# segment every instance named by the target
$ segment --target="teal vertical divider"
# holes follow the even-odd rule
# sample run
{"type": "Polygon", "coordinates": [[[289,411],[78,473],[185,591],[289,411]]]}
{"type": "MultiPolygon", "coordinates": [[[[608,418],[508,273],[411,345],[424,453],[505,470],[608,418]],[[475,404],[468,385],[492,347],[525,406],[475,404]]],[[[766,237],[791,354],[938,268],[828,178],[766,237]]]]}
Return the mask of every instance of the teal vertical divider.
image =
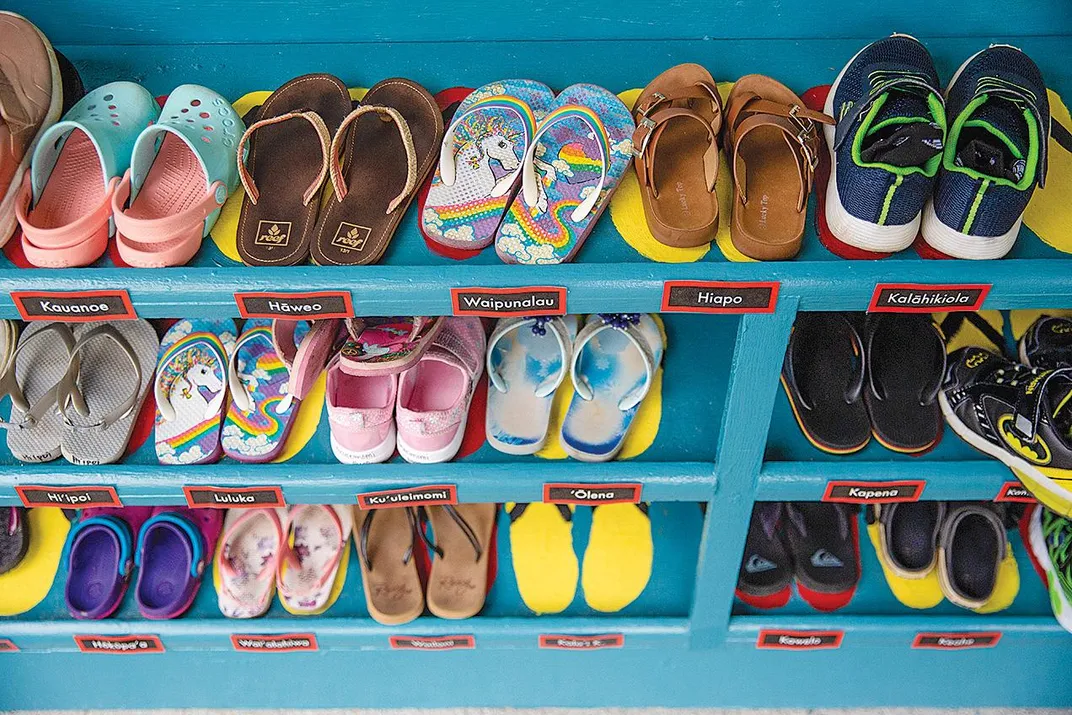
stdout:
{"type": "Polygon", "coordinates": [[[717,454],[715,493],[708,503],[690,623],[690,647],[707,648],[722,640],[728,625],[740,559],[742,554],[762,461],[785,349],[800,300],[793,296],[780,298],[773,314],[753,314],[742,316],[738,330],[717,454]]]}

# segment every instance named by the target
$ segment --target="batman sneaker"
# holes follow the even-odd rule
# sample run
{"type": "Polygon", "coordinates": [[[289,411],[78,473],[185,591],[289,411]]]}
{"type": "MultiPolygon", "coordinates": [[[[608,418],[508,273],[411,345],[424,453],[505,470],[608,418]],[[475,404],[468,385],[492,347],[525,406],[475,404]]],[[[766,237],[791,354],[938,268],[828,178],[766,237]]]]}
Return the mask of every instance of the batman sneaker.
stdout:
{"type": "Polygon", "coordinates": [[[1072,439],[1069,434],[1072,423],[1072,368],[1046,370],[1013,362],[982,348],[965,347],[949,355],[939,402],[945,419],[954,432],[974,448],[1006,464],[1037,499],[1061,514],[1072,514],[1072,439]]]}
{"type": "Polygon", "coordinates": [[[792,565],[787,551],[779,536],[785,506],[780,503],[757,502],[754,506],[743,558],[740,568],[736,596],[745,603],[756,608],[776,608],[785,605],[791,597],[792,565]]]}
{"type": "Polygon", "coordinates": [[[1028,529],[1030,549],[1045,578],[1054,615],[1060,624],[1068,631],[1072,632],[1072,521],[1041,506],[1035,508],[1031,515],[1028,529]]]}

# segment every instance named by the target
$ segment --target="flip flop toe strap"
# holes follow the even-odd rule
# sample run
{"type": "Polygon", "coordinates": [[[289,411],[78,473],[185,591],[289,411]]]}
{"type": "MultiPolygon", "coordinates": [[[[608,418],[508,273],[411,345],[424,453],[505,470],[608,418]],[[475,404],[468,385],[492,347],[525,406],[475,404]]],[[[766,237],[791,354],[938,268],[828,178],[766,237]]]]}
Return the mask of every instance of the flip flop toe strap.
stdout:
{"type": "Polygon", "coordinates": [[[626,411],[638,405],[648,393],[652,383],[657,363],[648,339],[638,326],[641,318],[639,314],[600,314],[599,319],[588,323],[577,336],[571,364],[571,376],[576,392],[583,400],[593,400],[594,392],[586,377],[579,372],[580,359],[587,343],[601,333],[610,330],[616,330],[624,334],[641,354],[645,368],[645,378],[640,386],[623,396],[619,402],[618,409],[626,411]]]}
{"type": "Polygon", "coordinates": [[[273,343],[290,374],[287,389],[279,409],[286,412],[292,401],[304,399],[336,348],[336,339],[339,334],[340,321],[332,319],[321,320],[312,321],[312,325],[299,344],[296,340],[296,332],[299,321],[283,320],[274,320],[272,326],[273,343]]]}
{"type": "Polygon", "coordinates": [[[501,372],[494,367],[492,361],[495,347],[501,339],[511,332],[529,329],[536,335],[544,337],[549,329],[558,345],[562,361],[561,368],[554,374],[549,376],[536,388],[535,395],[539,397],[545,397],[553,393],[563,381],[567,372],[567,364],[572,354],[572,339],[564,321],[555,315],[550,317],[514,318],[500,320],[489,339],[486,354],[486,369],[491,385],[501,393],[506,393],[510,388],[501,372]]]}
{"type": "MultiPolygon", "coordinates": [[[[456,135],[465,144],[478,142],[483,136],[469,136],[466,130],[465,120],[481,112],[494,109],[503,110],[517,117],[522,125],[523,147],[528,148],[535,132],[535,118],[531,108],[523,99],[504,95],[496,95],[477,101],[466,111],[456,116],[445,133],[440,150],[439,170],[442,183],[447,186],[453,186],[456,180],[456,167],[457,155],[454,150],[456,135]]],[[[519,161],[517,167],[496,182],[490,196],[497,197],[504,195],[515,182],[522,169],[523,164],[519,161]]]]}
{"type": "MultiPolygon", "coordinates": [[[[299,591],[291,587],[283,580],[283,568],[278,568],[276,576],[276,586],[281,595],[288,600],[295,600],[322,590],[334,577],[346,547],[341,522],[334,508],[330,506],[310,505],[303,505],[294,508],[291,512],[290,525],[292,532],[303,513],[310,510],[322,510],[329,514],[339,540],[339,546],[331,560],[326,564],[317,580],[307,585],[299,591]]],[[[299,570],[303,567],[300,555],[291,545],[289,537],[283,539],[280,546],[281,554],[280,563],[286,563],[290,568],[299,570]]]]}
{"type": "MultiPolygon", "coordinates": [[[[448,505],[444,505],[440,507],[452,520],[462,532],[474,550],[475,554],[475,561],[479,561],[484,552],[484,548],[479,538],[473,528],[463,516],[452,506],[448,505]]],[[[440,558],[444,558],[444,551],[438,545],[431,541],[426,542],[440,558]]]]}
{"type": "MultiPolygon", "coordinates": [[[[369,552],[369,539],[372,523],[377,510],[368,510],[359,530],[358,546],[359,554],[366,569],[370,573],[373,569],[373,565],[369,552]]],[[[405,512],[411,528],[411,540],[401,562],[405,565],[409,563],[413,556],[415,543],[415,535],[420,534],[427,541],[422,531],[420,520],[415,507],[404,507],[405,512]]]]}
{"type": "MultiPolygon", "coordinates": [[[[24,347],[37,340],[43,335],[57,335],[70,355],[75,345],[75,340],[69,327],[65,324],[56,322],[49,325],[23,339],[10,358],[3,373],[0,377],[0,398],[10,395],[13,405],[23,413],[23,420],[17,423],[0,421],[0,428],[30,428],[56,405],[60,383],[56,384],[40,397],[34,405],[29,404],[22,387],[18,383],[16,372],[17,359],[24,347]]],[[[80,360],[76,355],[72,364],[68,369],[78,373],[80,366],[80,360]]]]}
{"type": "Polygon", "coordinates": [[[247,167],[245,149],[252,134],[262,128],[295,119],[302,119],[312,125],[320,143],[322,155],[321,167],[315,179],[306,190],[302,197],[303,206],[307,206],[320,189],[329,171],[329,155],[331,140],[327,126],[318,113],[311,111],[295,111],[260,120],[249,126],[242,136],[237,147],[237,163],[239,178],[252,204],[256,205],[259,199],[259,191],[247,167]]]}
{"type": "Polygon", "coordinates": [[[404,146],[407,160],[407,177],[404,189],[389,203],[386,214],[390,214],[398,208],[416,188],[417,178],[417,157],[409,125],[400,113],[395,108],[375,105],[362,105],[353,111],[344,119],[332,140],[329,153],[330,177],[337,200],[342,201],[346,196],[349,190],[344,176],[339,156],[340,149],[345,139],[347,131],[352,123],[363,114],[375,113],[395,123],[404,146]]]}
{"type": "Polygon", "coordinates": [[[125,337],[113,325],[105,324],[91,329],[75,344],[71,351],[67,372],[57,385],[56,392],[57,403],[65,425],[75,430],[106,429],[118,421],[130,415],[137,407],[141,393],[142,369],[137,356],[125,337]],[[91,424],[85,425],[75,424],[66,410],[68,403],[73,404],[77,413],[84,417],[88,417],[90,412],[84,396],[78,386],[79,372],[78,354],[87,344],[96,339],[108,339],[118,345],[128,359],[134,374],[133,388],[125,399],[110,412],[91,424]]]}

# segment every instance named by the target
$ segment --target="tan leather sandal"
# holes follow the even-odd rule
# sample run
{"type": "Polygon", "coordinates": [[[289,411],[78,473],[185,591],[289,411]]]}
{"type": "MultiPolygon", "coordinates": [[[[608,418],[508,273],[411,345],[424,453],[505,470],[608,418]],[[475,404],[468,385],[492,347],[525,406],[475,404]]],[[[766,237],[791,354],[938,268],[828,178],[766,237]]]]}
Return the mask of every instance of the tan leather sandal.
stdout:
{"type": "Polygon", "coordinates": [[[653,80],[638,97],[633,109],[637,127],[633,135],[635,164],[647,223],[652,235],[660,242],[671,247],[691,247],[703,245],[715,239],[719,227],[718,200],[715,188],[719,170],[720,133],[723,113],[721,100],[714,80],[707,70],[697,64],[682,64],[665,71],[653,80]]]}
{"type": "Polygon", "coordinates": [[[766,76],[748,75],[737,81],[727,100],[726,145],[736,187],[731,222],[731,241],[736,248],[749,257],[759,260],[783,260],[793,258],[800,250],[804,231],[808,200],[821,148],[821,140],[815,123],[834,124],[834,119],[825,114],[805,108],[803,101],[784,85],[766,76]]]}

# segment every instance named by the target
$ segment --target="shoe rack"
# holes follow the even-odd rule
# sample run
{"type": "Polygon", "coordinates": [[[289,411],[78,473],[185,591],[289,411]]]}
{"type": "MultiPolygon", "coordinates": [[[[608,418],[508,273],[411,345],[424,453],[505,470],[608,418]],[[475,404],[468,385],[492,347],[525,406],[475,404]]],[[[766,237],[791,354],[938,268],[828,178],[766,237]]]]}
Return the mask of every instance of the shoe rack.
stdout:
{"type": "MultiPolygon", "coordinates": [[[[882,261],[842,261],[819,244],[811,215],[799,258],[779,263],[728,263],[716,247],[695,264],[649,262],[627,245],[605,215],[574,263],[534,267],[503,265],[491,250],[460,263],[433,254],[421,239],[416,211],[410,209],[381,264],[354,268],[250,268],[219,265],[206,250],[183,268],[22,270],[0,257],[0,319],[21,317],[9,293],[23,291],[125,291],[140,318],[239,316],[235,292],[344,291],[359,315],[450,315],[453,287],[564,287],[569,312],[662,312],[668,334],[661,428],[653,445],[638,459],[597,464],[504,456],[486,446],[465,459],[441,465],[339,465],[331,455],[325,423],[299,456],[282,464],[246,465],[229,462],[189,469],[160,468],[150,448],[111,466],[23,465],[0,453],[0,506],[20,504],[14,486],[113,486],[125,504],[183,504],[185,486],[280,486],[288,503],[352,503],[359,492],[453,483],[462,502],[539,501],[546,483],[636,484],[672,528],[656,535],[656,572],[642,604],[618,615],[581,612],[537,617],[493,591],[486,613],[465,622],[423,617],[398,629],[380,626],[365,614],[355,568],[337,606],[321,617],[232,621],[220,616],[208,583],[189,614],[173,621],[143,621],[133,608],[92,624],[70,620],[60,599],[31,616],[0,620],[0,635],[20,650],[0,655],[0,708],[182,707],[707,706],[765,707],[928,706],[1072,706],[1067,676],[1072,640],[1049,613],[1044,590],[1024,557],[1019,606],[988,616],[952,610],[913,612],[892,600],[864,537],[864,581],[855,602],[833,615],[793,608],[755,615],[736,607],[733,595],[752,505],[759,500],[820,500],[831,481],[885,482],[922,479],[927,500],[992,500],[1014,476],[999,464],[971,450],[948,430],[938,449],[915,459],[873,445],[854,455],[832,459],[811,447],[799,433],[777,379],[797,311],[863,311],[882,285],[987,286],[986,309],[1072,307],[1072,260],[1035,238],[1026,226],[1010,258],[981,262],[920,260],[912,249],[882,261]],[[668,311],[664,297],[675,282],[725,282],[704,288],[738,296],[743,284],[763,284],[771,300],[734,314],[668,311]],[[73,636],[89,632],[103,636],[156,635],[166,652],[117,655],[80,653],[73,636]],[[232,635],[316,635],[317,652],[236,653],[232,635]],[[996,646],[950,652],[912,648],[919,633],[963,634],[1001,632],[996,646]],[[838,648],[786,650],[756,647],[762,633],[837,634],[838,648]],[[573,653],[539,647],[541,636],[622,636],[621,646],[573,653]],[[435,653],[392,651],[390,637],[471,638],[474,647],[435,653]]],[[[867,42],[897,29],[923,38],[947,78],[961,59],[994,41],[1019,45],[1037,61],[1051,86],[1072,95],[1072,16],[1063,0],[1011,0],[1000,7],[907,0],[879,14],[848,0],[619,2],[591,14],[548,0],[394,4],[324,0],[316,4],[195,1],[166,5],[97,0],[9,0],[7,9],[32,17],[79,69],[88,88],[117,79],[135,79],[159,95],[186,81],[207,84],[229,98],[275,86],[305,71],[328,71],[362,87],[391,76],[413,77],[432,90],[528,76],[558,87],[585,80],[618,91],[641,86],[673,62],[700,61],[721,81],[754,72],[769,74],[799,91],[830,82],[839,67],[867,42]]],[[[513,577],[502,559],[510,546],[501,523],[499,579],[513,577]]]]}

